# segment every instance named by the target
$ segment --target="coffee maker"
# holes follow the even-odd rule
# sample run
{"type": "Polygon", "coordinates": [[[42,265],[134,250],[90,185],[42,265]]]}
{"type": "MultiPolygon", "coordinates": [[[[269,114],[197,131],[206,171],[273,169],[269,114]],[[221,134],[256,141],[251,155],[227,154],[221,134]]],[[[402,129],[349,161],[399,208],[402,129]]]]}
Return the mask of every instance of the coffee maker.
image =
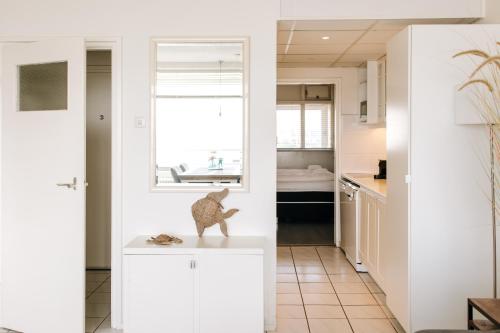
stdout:
{"type": "Polygon", "coordinates": [[[385,160],[379,160],[378,166],[379,170],[379,173],[376,175],[374,175],[374,179],[386,179],[387,171],[387,161],[385,160]]]}

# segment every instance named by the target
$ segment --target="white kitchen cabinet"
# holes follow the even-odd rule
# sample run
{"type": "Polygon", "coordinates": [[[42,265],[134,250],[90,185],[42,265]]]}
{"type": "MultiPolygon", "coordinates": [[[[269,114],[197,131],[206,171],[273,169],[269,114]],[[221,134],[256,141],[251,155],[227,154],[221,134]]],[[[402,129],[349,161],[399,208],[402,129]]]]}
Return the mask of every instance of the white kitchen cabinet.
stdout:
{"type": "Polygon", "coordinates": [[[361,262],[363,263],[367,262],[368,246],[368,223],[369,215],[368,200],[366,192],[360,190],[359,194],[360,206],[360,217],[359,250],[361,262]]]}
{"type": "Polygon", "coordinates": [[[378,61],[374,60],[367,61],[367,69],[360,72],[360,78],[363,80],[360,84],[360,93],[359,91],[360,102],[366,101],[366,115],[361,110],[360,121],[363,123],[374,125],[375,124],[383,124],[385,121],[385,104],[386,100],[385,96],[386,92],[385,69],[385,59],[383,59],[378,61]],[[366,83],[363,79],[364,73],[366,73],[366,83]]]}
{"type": "Polygon", "coordinates": [[[367,238],[368,242],[367,247],[368,251],[367,256],[367,260],[365,265],[368,269],[368,272],[372,273],[372,275],[378,271],[378,253],[379,239],[378,241],[379,234],[378,229],[379,221],[378,217],[377,200],[372,195],[367,195],[368,211],[368,233],[367,238]]]}
{"type": "Polygon", "coordinates": [[[249,333],[262,333],[264,329],[263,258],[264,239],[257,237],[200,237],[183,237],[184,243],[167,246],[158,246],[147,242],[147,237],[138,237],[124,248],[125,273],[124,278],[124,333],[157,333],[164,332],[187,333],[209,333],[213,332],[228,333],[238,332],[249,333]]]}
{"type": "Polygon", "coordinates": [[[362,263],[375,281],[382,287],[384,283],[383,280],[384,272],[380,265],[383,261],[382,256],[386,254],[381,252],[381,226],[385,224],[385,201],[382,201],[379,197],[368,191],[361,190],[359,197],[361,201],[360,210],[361,223],[360,238],[360,253],[362,263]]]}

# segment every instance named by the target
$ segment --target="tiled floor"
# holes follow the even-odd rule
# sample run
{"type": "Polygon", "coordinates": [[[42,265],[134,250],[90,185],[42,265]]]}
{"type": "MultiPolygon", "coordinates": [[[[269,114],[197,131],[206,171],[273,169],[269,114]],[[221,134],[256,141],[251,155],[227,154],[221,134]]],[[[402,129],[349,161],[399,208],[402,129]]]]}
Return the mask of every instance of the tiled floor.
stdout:
{"type": "Polygon", "coordinates": [[[111,280],[110,282],[111,272],[108,270],[92,270],[86,272],[86,316],[85,320],[86,332],[93,333],[119,333],[122,331],[112,329],[110,319],[111,310],[110,306],[111,300],[111,280]]]}
{"type": "Polygon", "coordinates": [[[385,305],[385,296],[382,291],[367,273],[358,274],[349,263],[340,249],[334,247],[325,246],[321,247],[278,247],[277,288],[277,333],[397,333],[404,332],[385,305]]]}

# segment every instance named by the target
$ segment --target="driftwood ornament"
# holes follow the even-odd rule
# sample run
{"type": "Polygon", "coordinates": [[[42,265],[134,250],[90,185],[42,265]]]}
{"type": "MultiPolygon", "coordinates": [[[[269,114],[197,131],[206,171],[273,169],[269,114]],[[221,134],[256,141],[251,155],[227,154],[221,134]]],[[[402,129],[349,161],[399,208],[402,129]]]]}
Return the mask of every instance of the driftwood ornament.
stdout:
{"type": "Polygon", "coordinates": [[[154,236],[149,239],[148,242],[151,242],[158,245],[164,245],[179,244],[183,242],[182,240],[176,237],[167,235],[168,234],[161,234],[155,237],[154,236]]]}
{"type": "Polygon", "coordinates": [[[224,208],[220,202],[228,195],[229,191],[227,188],[222,191],[209,193],[206,197],[195,202],[192,206],[192,215],[196,223],[196,226],[199,237],[203,235],[205,229],[212,226],[217,223],[219,224],[221,232],[228,238],[227,226],[225,220],[225,219],[232,216],[240,210],[236,209],[231,209],[224,213],[223,210],[224,208]]]}

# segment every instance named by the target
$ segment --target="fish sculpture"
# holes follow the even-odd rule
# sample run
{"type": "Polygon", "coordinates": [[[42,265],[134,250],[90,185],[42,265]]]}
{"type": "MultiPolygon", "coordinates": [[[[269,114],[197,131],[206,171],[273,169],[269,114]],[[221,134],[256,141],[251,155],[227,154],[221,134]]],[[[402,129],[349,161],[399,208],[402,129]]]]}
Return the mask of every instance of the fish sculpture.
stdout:
{"type": "Polygon", "coordinates": [[[231,209],[226,212],[223,212],[224,207],[220,202],[228,195],[229,191],[227,188],[219,192],[211,192],[203,198],[195,202],[192,206],[192,215],[195,221],[197,230],[199,236],[201,238],[206,228],[210,227],[218,223],[221,231],[228,238],[227,226],[225,219],[229,218],[239,211],[238,209],[231,209]]]}

